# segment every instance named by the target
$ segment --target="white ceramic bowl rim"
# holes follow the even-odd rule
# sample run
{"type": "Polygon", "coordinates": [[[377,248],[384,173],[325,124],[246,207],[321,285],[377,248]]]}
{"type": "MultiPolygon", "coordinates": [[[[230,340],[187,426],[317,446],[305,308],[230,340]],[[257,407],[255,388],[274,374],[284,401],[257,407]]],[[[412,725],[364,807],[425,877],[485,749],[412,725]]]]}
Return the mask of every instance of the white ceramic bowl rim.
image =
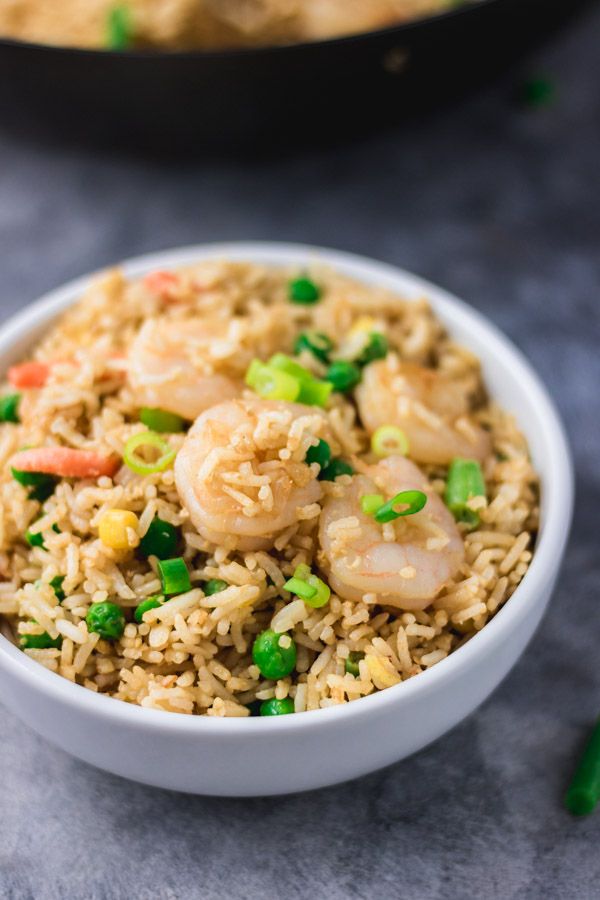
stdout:
{"type": "MultiPolygon", "coordinates": [[[[548,393],[523,355],[495,326],[467,304],[434,285],[403,270],[350,253],[305,245],[262,242],[233,242],[200,245],[140,256],[122,264],[127,277],[138,277],[153,269],[185,265],[210,257],[225,257],[274,265],[305,267],[308,262],[317,262],[333,267],[358,280],[387,287],[401,295],[418,293],[431,299],[438,311],[474,334],[484,337],[491,356],[502,359],[503,363],[517,378],[540,412],[549,476],[544,487],[542,527],[528,572],[514,594],[478,634],[443,660],[413,678],[385,690],[345,704],[288,716],[263,718],[223,718],[188,715],[144,708],[94,692],[44,668],[0,635],[0,652],[18,677],[28,682],[41,692],[113,722],[126,720],[130,726],[145,728],[153,725],[173,732],[188,731],[199,733],[222,731],[247,735],[266,729],[295,730],[309,722],[341,720],[350,716],[359,719],[376,708],[389,707],[391,713],[399,695],[429,694],[445,679],[482,659],[495,643],[502,642],[527,614],[526,594],[533,594],[544,589],[544,573],[562,553],[567,538],[573,500],[573,469],[563,426],[548,393]]],[[[90,276],[85,276],[54,290],[26,308],[0,327],[0,358],[43,319],[48,321],[72,304],[89,284],[90,276]]]]}

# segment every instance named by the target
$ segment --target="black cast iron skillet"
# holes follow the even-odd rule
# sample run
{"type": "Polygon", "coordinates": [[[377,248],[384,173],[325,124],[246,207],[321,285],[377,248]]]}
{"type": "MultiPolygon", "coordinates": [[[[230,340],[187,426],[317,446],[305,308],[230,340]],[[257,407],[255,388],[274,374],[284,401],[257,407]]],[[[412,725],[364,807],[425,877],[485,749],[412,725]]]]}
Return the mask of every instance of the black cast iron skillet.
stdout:
{"type": "Polygon", "coordinates": [[[485,78],[518,56],[531,42],[559,24],[586,0],[482,0],[439,15],[378,31],[343,38],[287,46],[213,52],[132,52],[114,53],[42,46],[5,40],[0,42],[0,114],[6,123],[11,118],[47,123],[64,133],[135,146],[214,147],[316,142],[330,134],[348,134],[377,121],[391,121],[406,111],[436,101],[485,78]]]}

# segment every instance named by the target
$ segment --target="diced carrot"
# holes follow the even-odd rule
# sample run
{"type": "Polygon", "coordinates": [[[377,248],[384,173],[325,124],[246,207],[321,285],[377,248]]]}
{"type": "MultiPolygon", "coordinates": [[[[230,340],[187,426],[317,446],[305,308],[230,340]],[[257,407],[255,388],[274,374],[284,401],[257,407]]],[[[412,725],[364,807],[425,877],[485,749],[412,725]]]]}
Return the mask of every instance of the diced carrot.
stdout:
{"type": "Polygon", "coordinates": [[[40,388],[44,386],[48,378],[50,370],[50,364],[41,362],[32,361],[16,365],[9,368],[7,377],[11,385],[16,388],[40,388]]]}
{"type": "MultiPolygon", "coordinates": [[[[49,362],[27,362],[10,367],[7,374],[8,381],[13,387],[22,389],[44,388],[54,365],[69,363],[77,365],[74,360],[54,360],[49,362]]],[[[98,377],[100,381],[108,380],[118,375],[125,375],[125,370],[115,370],[105,372],[98,377]]],[[[125,359],[124,354],[115,354],[108,358],[117,362],[125,359]]]]}
{"type": "Polygon", "coordinates": [[[114,456],[105,456],[95,451],[77,449],[56,446],[22,450],[12,457],[10,463],[13,468],[20,471],[41,473],[60,477],[83,478],[95,478],[106,475],[113,476],[120,466],[120,460],[114,456]]]}
{"type": "Polygon", "coordinates": [[[158,295],[163,301],[171,301],[176,299],[176,292],[180,285],[180,278],[175,273],[164,270],[160,270],[149,273],[143,279],[144,286],[151,292],[158,295]]]}

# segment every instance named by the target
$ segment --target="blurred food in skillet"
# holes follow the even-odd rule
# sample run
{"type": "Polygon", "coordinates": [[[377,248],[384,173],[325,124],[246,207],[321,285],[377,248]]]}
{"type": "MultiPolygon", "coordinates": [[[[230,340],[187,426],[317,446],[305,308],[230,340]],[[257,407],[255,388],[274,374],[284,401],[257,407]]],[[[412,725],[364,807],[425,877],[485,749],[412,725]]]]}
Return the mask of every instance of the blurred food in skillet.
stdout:
{"type": "Polygon", "coordinates": [[[0,36],[46,44],[102,49],[152,48],[165,49],[223,48],[277,44],[316,40],[372,30],[441,11],[457,5],[457,0],[128,0],[116,3],[112,0],[62,0],[58,5],[44,0],[0,0],[0,36]]]}

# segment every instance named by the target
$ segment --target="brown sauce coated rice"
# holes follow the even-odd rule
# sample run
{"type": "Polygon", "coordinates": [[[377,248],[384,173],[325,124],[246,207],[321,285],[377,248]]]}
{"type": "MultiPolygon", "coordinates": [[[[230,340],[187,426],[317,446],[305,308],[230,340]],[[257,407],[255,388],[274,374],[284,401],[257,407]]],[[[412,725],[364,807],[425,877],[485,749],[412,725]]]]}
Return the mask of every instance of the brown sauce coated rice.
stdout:
{"type": "MultiPolygon", "coordinates": [[[[53,362],[46,386],[22,392],[21,424],[0,424],[0,613],[4,632],[17,644],[21,633],[43,633],[62,638],[61,648],[25,650],[37,662],[86,688],[149,708],[214,716],[247,716],[252,701],[291,697],[297,712],[345,703],[404,681],[435,665],[475,635],[511,596],[529,568],[538,522],[538,485],[525,441],[512,418],[490,402],[481,383],[478,360],[451,341],[425,300],[409,302],[382,290],[356,284],[328,270],[311,270],[324,295],[314,307],[290,304],[286,284],[296,273],[213,259],[181,271],[169,282],[146,280],[127,282],[118,270],[102,275],[34,350],[34,360],[53,362]],[[215,316],[224,318],[247,316],[246,325],[228,336],[231,346],[221,346],[218,370],[239,378],[262,333],[270,347],[291,354],[295,335],[310,328],[341,339],[367,315],[385,333],[397,358],[442,371],[451,379],[476,382],[469,422],[490,432],[492,449],[482,464],[488,500],[481,504],[479,527],[470,533],[460,524],[465,550],[461,568],[423,610],[404,611],[371,592],[352,602],[332,593],[329,604],[315,610],[282,588],[300,562],[320,572],[317,536],[320,504],[310,504],[264,548],[240,549],[234,538],[214,544],[194,527],[177,491],[173,468],[143,477],[122,466],[114,476],[88,480],[62,479],[42,508],[11,475],[9,460],[22,446],[58,445],[121,455],[127,438],[140,429],[139,404],[124,378],[128,348],[146,318],[159,315],[167,320],[215,316]],[[149,611],[139,625],[131,614],[142,600],[161,592],[155,561],[142,558],[134,549],[156,515],[181,529],[183,554],[191,574],[192,589],[149,611]],[[292,675],[274,682],[263,678],[250,657],[254,638],[273,624],[297,643],[297,665],[292,675]],[[112,508],[134,511],[140,522],[129,551],[111,550],[98,537],[98,521],[112,508]],[[88,631],[85,617],[92,602],[114,600],[126,613],[127,623],[121,639],[109,642],[88,631]],[[34,524],[43,533],[45,547],[29,547],[23,535],[34,524]],[[205,597],[202,584],[216,577],[229,585],[223,592],[205,597]],[[349,653],[362,653],[357,677],[344,671],[349,653]],[[62,575],[65,598],[60,604],[49,582],[62,575]]],[[[371,461],[368,438],[351,399],[335,393],[327,411],[328,438],[339,457],[371,461]]],[[[273,498],[248,467],[228,475],[231,497],[248,496],[261,515],[273,498]]],[[[442,495],[448,469],[439,465],[421,466],[436,492],[442,495]]],[[[321,376],[324,369],[306,352],[299,361],[321,376]]],[[[173,449],[180,450],[186,435],[166,435],[173,449]]],[[[299,436],[289,453],[306,454],[299,436]]],[[[321,482],[326,495],[336,490],[335,482],[321,482]]]]}

